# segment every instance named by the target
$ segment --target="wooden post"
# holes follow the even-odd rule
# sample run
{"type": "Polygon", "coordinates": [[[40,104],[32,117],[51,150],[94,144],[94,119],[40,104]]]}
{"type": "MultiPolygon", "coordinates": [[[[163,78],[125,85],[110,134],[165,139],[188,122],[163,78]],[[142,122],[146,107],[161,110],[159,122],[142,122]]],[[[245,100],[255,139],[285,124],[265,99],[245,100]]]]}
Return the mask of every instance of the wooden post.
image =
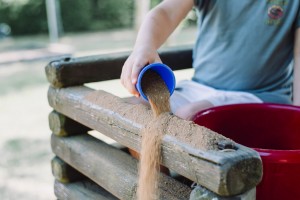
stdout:
{"type": "MultiPolygon", "coordinates": [[[[128,154],[88,135],[81,135],[69,137],[59,137],[52,135],[51,140],[51,144],[53,152],[83,174],[120,199],[134,199],[136,195],[137,181],[137,160],[132,157],[128,154]]],[[[161,174],[161,180],[159,186],[159,192],[161,196],[161,199],[188,199],[191,189],[187,186],[165,175],[161,174]]]]}
{"type": "Polygon", "coordinates": [[[67,117],[62,114],[55,111],[52,111],[49,115],[49,126],[53,134],[57,135],[58,136],[69,136],[74,135],[87,133],[87,131],[91,130],[91,129],[67,117]]]}
{"type": "MultiPolygon", "coordinates": [[[[260,182],[262,175],[262,165],[260,157],[256,151],[241,145],[234,143],[234,149],[227,151],[218,148],[218,144],[222,146],[223,142],[231,144],[232,141],[204,127],[199,126],[191,122],[183,120],[171,115],[164,115],[168,122],[165,128],[166,132],[162,142],[162,148],[163,162],[162,164],[218,194],[222,196],[230,196],[243,193],[254,187],[260,182]],[[191,136],[198,135],[205,141],[196,148],[194,139],[186,140],[190,137],[177,138],[176,135],[181,135],[178,130],[184,131],[185,136],[191,136]]],[[[79,122],[108,136],[120,143],[139,152],[141,141],[141,132],[152,117],[150,109],[143,105],[134,105],[127,103],[122,99],[103,91],[97,91],[84,87],[73,87],[62,89],[55,89],[50,87],[48,94],[49,102],[52,107],[59,112],[71,118],[75,119],[79,122]],[[77,108],[80,104],[80,109],[77,108]]],[[[64,153],[54,152],[62,157],[64,153]]],[[[83,149],[86,154],[90,151],[83,149]]]]}

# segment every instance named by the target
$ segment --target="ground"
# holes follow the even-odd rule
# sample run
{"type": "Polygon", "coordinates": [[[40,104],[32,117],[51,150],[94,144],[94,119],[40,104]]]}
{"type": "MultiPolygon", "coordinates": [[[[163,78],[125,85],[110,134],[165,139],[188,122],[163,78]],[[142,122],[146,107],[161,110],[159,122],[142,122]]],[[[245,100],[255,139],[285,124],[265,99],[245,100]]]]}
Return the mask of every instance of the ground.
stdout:
{"type": "Polygon", "coordinates": [[[0,119],[1,123],[0,130],[1,135],[0,146],[0,150],[2,158],[0,161],[0,199],[54,199],[53,190],[51,186],[53,179],[51,176],[51,170],[49,166],[49,162],[53,156],[51,152],[49,140],[50,136],[50,131],[48,127],[47,115],[51,110],[47,102],[47,83],[43,75],[42,69],[46,62],[40,62],[18,63],[12,64],[0,67],[0,119]]]}
{"type": "MultiPolygon", "coordinates": [[[[44,68],[48,62],[58,56],[69,54],[73,56],[87,56],[118,51],[130,50],[134,42],[135,32],[131,30],[115,30],[117,31],[74,34],[65,36],[61,39],[59,44],[49,45],[46,36],[36,36],[17,38],[11,38],[0,41],[0,105],[0,154],[2,159],[0,161],[0,200],[30,200],[34,199],[45,200],[55,199],[53,188],[53,177],[51,172],[50,162],[53,157],[50,146],[50,138],[51,132],[48,127],[48,115],[52,110],[49,106],[47,100],[47,94],[48,84],[44,72],[44,68]]],[[[168,45],[193,44],[195,33],[194,28],[184,30],[179,34],[173,36],[168,45]]],[[[120,85],[119,81],[110,81],[104,84],[91,84],[91,86],[99,89],[104,88],[108,91],[114,94],[127,95],[126,91],[120,85]]],[[[183,74],[189,76],[190,72],[183,74]]]]}

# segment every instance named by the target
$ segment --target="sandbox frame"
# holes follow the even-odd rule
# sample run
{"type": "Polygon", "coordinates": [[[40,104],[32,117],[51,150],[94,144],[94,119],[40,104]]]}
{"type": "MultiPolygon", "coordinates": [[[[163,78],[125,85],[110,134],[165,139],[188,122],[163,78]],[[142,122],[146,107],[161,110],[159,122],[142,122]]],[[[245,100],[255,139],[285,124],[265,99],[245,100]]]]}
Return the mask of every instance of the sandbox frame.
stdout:
{"type": "MultiPolygon", "coordinates": [[[[137,185],[137,160],[130,156],[124,149],[115,147],[86,134],[90,130],[96,130],[108,136],[125,146],[139,151],[141,138],[139,133],[145,124],[142,120],[133,118],[130,114],[136,107],[123,103],[121,99],[103,91],[99,91],[100,95],[116,103],[122,107],[129,107],[125,113],[116,108],[100,103],[96,105],[86,100],[85,96],[94,90],[82,85],[86,83],[104,81],[119,78],[123,64],[130,52],[77,58],[66,57],[49,63],[45,68],[47,77],[50,84],[48,95],[49,104],[55,110],[49,114],[49,125],[52,132],[51,141],[52,150],[56,156],[51,162],[52,170],[55,180],[55,193],[58,199],[134,199],[137,185]]],[[[253,199],[253,191],[250,196],[248,191],[252,191],[262,178],[262,165],[258,153],[251,149],[235,143],[235,149],[225,149],[232,142],[228,140],[216,141],[220,147],[219,152],[205,149],[196,149],[168,135],[164,136],[162,149],[163,157],[163,164],[173,170],[207,188],[218,198],[227,199],[244,199],[249,196],[253,199]]],[[[166,50],[159,52],[163,62],[175,70],[190,68],[192,64],[192,47],[180,47],[166,50]]],[[[159,187],[161,199],[188,199],[192,188],[168,176],[162,174],[161,183],[159,187]]],[[[146,111],[139,115],[146,115],[146,111]]],[[[185,124],[189,122],[181,122],[185,124]]]]}

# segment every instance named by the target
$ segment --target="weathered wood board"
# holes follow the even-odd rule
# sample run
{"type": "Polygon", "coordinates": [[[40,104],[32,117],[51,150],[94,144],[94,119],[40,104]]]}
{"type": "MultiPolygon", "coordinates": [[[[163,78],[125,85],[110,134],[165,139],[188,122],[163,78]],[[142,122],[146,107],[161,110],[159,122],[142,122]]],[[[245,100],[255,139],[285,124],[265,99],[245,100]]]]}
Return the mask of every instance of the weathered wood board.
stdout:
{"type": "MultiPolygon", "coordinates": [[[[123,53],[119,53],[85,57],[79,58],[64,58],[60,60],[56,60],[48,64],[45,69],[48,81],[50,82],[52,86],[58,88],[70,86],[81,85],[86,83],[95,82],[114,79],[119,79],[123,65],[131,52],[125,52],[123,53]]],[[[160,52],[160,55],[163,62],[169,66],[174,70],[182,69],[191,68],[192,64],[192,47],[184,47],[182,48],[175,48],[167,50],[160,52]]]]}
{"type": "Polygon", "coordinates": [[[228,197],[223,197],[216,194],[200,186],[196,186],[191,193],[190,198],[192,200],[256,200],[256,188],[254,188],[242,194],[234,196],[228,197]]]}
{"type": "Polygon", "coordinates": [[[57,198],[61,200],[119,200],[111,194],[96,184],[89,180],[84,180],[76,182],[64,184],[56,180],[54,184],[54,191],[57,198]]]}
{"type": "MultiPolygon", "coordinates": [[[[86,134],[82,135],[66,137],[59,137],[52,134],[51,140],[51,144],[53,152],[62,159],[77,170],[111,193],[115,196],[121,199],[126,199],[130,200],[135,198],[137,185],[137,160],[132,157],[128,154],[86,134]]],[[[161,174],[161,180],[159,186],[160,199],[188,199],[191,191],[189,187],[165,175],[161,174]]]]}
{"type": "MultiPolygon", "coordinates": [[[[202,135],[203,140],[214,146],[225,142],[231,143],[233,142],[221,136],[213,140],[208,136],[215,133],[203,127],[198,126],[174,116],[169,115],[166,129],[166,134],[163,139],[162,144],[163,165],[168,167],[182,175],[198,183],[212,191],[222,196],[230,196],[243,193],[254,187],[260,182],[262,174],[262,166],[260,157],[257,152],[251,149],[235,143],[235,149],[219,150],[214,148],[210,150],[210,145],[205,145],[198,148],[193,147],[193,139],[189,143],[173,136],[181,133],[175,133],[183,127],[187,135],[192,135],[196,132],[201,134],[206,133],[202,135]]],[[[77,121],[110,137],[120,143],[137,151],[140,151],[141,137],[141,132],[151,117],[151,112],[149,108],[143,105],[133,105],[127,103],[122,99],[103,91],[97,91],[81,86],[61,89],[49,88],[48,97],[50,105],[59,112],[77,121]]],[[[89,153],[89,150],[82,148],[83,153],[89,153]]],[[[66,152],[58,154],[60,156],[65,156],[66,152]]]]}

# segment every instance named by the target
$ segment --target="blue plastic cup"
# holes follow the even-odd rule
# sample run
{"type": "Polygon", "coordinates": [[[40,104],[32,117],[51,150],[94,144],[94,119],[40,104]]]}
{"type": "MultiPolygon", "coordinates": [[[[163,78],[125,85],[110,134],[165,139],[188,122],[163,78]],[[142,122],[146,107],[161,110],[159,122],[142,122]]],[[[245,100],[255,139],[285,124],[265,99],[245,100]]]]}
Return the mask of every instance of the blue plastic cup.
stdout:
{"type": "Polygon", "coordinates": [[[143,68],[139,74],[137,82],[136,87],[141,96],[147,101],[149,100],[142,90],[142,84],[141,86],[143,76],[148,70],[152,70],[156,72],[162,78],[166,85],[170,93],[170,97],[174,91],[176,83],[175,77],[173,72],[167,65],[160,63],[152,63],[143,68]]]}

